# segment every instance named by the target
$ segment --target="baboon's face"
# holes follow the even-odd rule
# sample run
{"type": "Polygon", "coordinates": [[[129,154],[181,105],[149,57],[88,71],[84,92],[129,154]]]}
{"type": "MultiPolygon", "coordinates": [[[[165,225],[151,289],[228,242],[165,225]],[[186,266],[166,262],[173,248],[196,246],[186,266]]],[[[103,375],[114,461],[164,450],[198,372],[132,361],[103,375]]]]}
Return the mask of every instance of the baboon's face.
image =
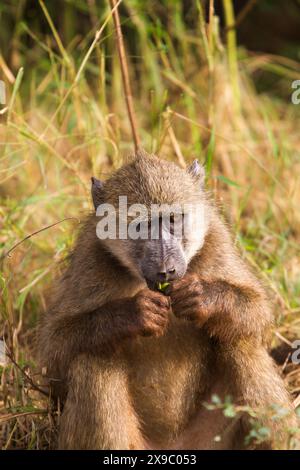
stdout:
{"type": "Polygon", "coordinates": [[[98,200],[117,208],[117,219],[119,224],[124,215],[124,207],[120,211],[119,196],[127,196],[127,234],[125,238],[118,235],[107,239],[103,241],[109,251],[125,266],[134,274],[143,279],[151,286],[157,282],[166,282],[181,278],[185,273],[191,259],[203,245],[208,225],[207,204],[203,188],[204,170],[196,160],[187,170],[182,170],[172,163],[161,160],[155,157],[143,154],[132,163],[122,168],[103,184],[94,179],[93,183],[92,192],[95,207],[98,200]],[[132,209],[133,208],[138,211],[133,216],[132,209]]]}
{"type": "MultiPolygon", "coordinates": [[[[129,256],[141,276],[145,279],[149,286],[153,286],[158,282],[168,282],[183,277],[187,269],[188,264],[191,258],[203,244],[204,236],[204,226],[201,231],[200,223],[193,227],[190,225],[195,222],[192,206],[189,212],[180,211],[153,215],[146,220],[138,223],[141,234],[148,237],[129,241],[129,256]]],[[[197,212],[201,211],[200,207],[197,212]]]]}

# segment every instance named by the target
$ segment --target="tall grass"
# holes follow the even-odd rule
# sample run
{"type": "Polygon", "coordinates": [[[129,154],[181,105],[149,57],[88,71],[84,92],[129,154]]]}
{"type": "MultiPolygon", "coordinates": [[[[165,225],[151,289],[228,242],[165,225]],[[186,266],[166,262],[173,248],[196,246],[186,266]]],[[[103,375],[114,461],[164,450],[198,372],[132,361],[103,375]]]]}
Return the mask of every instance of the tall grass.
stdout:
{"type": "MultiPolygon", "coordinates": [[[[104,178],[125,161],[133,146],[125,105],[112,21],[108,19],[109,7],[104,1],[98,9],[95,2],[73,3],[89,17],[90,31],[85,35],[77,34],[77,29],[60,32],[52,17],[50,4],[41,0],[38,21],[43,22],[46,34],[24,22],[21,10],[18,29],[12,33],[14,60],[11,65],[1,54],[0,73],[6,84],[8,99],[7,110],[0,114],[0,185],[1,248],[3,254],[29,234],[37,233],[19,245],[1,261],[1,330],[13,359],[1,368],[0,415],[2,448],[44,449],[54,447],[56,415],[52,413],[49,401],[35,387],[41,374],[34,357],[34,331],[38,320],[45,308],[49,286],[61,269],[59,263],[71,248],[81,217],[92,208],[89,193],[89,182],[91,174],[104,178]],[[26,47],[30,37],[31,48],[26,47]]],[[[300,277],[299,256],[300,218],[298,206],[300,197],[299,172],[299,109],[270,90],[262,95],[257,93],[253,76],[266,67],[279,77],[281,87],[288,95],[292,79],[300,74],[300,65],[284,58],[249,53],[236,47],[231,30],[226,39],[220,32],[218,19],[211,13],[208,25],[200,2],[195,1],[187,14],[195,20],[186,22],[181,1],[167,2],[143,2],[136,0],[124,0],[121,10],[139,130],[144,147],[182,165],[197,157],[207,165],[207,183],[233,226],[234,233],[245,257],[260,270],[272,293],[276,317],[271,346],[289,343],[300,336],[300,277]]],[[[300,373],[298,368],[287,361],[281,368],[290,391],[299,405],[300,373]]],[[[228,27],[232,22],[232,2],[224,0],[228,27]]]]}

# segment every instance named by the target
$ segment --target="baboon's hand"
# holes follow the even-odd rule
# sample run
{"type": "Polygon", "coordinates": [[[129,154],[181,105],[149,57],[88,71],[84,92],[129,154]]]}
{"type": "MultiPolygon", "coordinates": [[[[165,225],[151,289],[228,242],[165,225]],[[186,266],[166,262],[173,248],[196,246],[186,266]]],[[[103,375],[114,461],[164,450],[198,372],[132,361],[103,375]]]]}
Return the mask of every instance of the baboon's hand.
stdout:
{"type": "Polygon", "coordinates": [[[152,291],[146,288],[135,294],[137,295],[133,298],[134,306],[134,316],[133,320],[136,333],[145,336],[162,336],[165,332],[169,321],[170,311],[170,298],[160,293],[152,291]]]}
{"type": "Polygon", "coordinates": [[[173,312],[178,318],[180,318],[195,322],[199,326],[203,325],[212,313],[212,306],[206,294],[205,296],[205,289],[197,275],[193,274],[186,274],[182,279],[172,282],[166,290],[167,295],[169,295],[171,299],[171,304],[173,312]]]}

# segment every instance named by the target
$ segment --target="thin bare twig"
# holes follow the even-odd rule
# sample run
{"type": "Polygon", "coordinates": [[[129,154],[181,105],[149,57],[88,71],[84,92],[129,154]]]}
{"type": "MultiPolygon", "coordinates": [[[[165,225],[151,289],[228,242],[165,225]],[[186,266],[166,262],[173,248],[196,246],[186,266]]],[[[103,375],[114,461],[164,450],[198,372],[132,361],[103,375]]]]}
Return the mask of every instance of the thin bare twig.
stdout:
{"type": "Polygon", "coordinates": [[[59,221],[42,228],[28,235],[11,247],[8,251],[1,255],[0,260],[4,259],[5,258],[10,255],[12,251],[25,241],[29,239],[33,236],[44,231],[57,225],[67,220],[77,220],[79,224],[80,220],[77,218],[73,217],[69,217],[59,221]]]}
{"type": "Polygon", "coordinates": [[[21,417],[34,415],[43,414],[48,414],[49,412],[49,410],[34,410],[36,411],[23,412],[11,414],[7,414],[0,417],[0,421],[1,423],[14,419],[21,417]]]}
{"type": "Polygon", "coordinates": [[[116,8],[116,0],[110,0],[111,9],[114,9],[113,13],[113,17],[114,23],[116,30],[116,39],[120,62],[122,75],[124,92],[128,114],[129,119],[131,127],[135,150],[136,152],[140,146],[140,140],[137,129],[136,117],[135,115],[132,96],[129,74],[128,69],[122,32],[119,15],[118,8],[116,8]]]}
{"type": "Polygon", "coordinates": [[[48,392],[38,386],[25,371],[24,369],[20,367],[20,366],[16,361],[12,352],[8,351],[6,353],[11,362],[13,363],[16,368],[20,371],[24,378],[28,381],[32,388],[45,396],[48,397],[50,396],[48,392]]]}

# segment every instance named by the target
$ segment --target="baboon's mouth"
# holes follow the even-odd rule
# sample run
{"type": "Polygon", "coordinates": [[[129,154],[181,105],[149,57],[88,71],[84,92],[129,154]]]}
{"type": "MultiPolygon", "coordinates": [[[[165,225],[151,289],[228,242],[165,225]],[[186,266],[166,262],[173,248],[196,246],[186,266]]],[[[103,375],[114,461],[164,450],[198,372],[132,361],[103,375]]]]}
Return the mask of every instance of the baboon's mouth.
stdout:
{"type": "Polygon", "coordinates": [[[169,282],[165,282],[163,283],[155,281],[152,281],[146,278],[145,278],[147,285],[150,290],[157,291],[164,293],[165,289],[167,289],[167,288],[170,284],[169,282]]]}

